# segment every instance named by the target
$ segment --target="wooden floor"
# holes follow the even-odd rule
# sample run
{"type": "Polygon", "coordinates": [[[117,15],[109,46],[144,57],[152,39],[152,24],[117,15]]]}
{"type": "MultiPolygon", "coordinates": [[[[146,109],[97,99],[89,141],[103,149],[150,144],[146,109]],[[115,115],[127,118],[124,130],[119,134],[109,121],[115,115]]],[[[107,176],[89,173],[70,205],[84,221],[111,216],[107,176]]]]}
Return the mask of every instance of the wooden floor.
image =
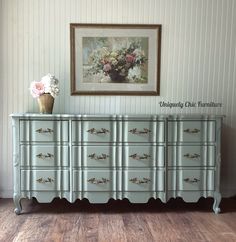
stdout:
{"type": "Polygon", "coordinates": [[[158,241],[162,242],[169,241],[184,241],[188,242],[199,241],[229,242],[232,241],[236,242],[236,199],[223,199],[221,205],[222,213],[216,216],[212,211],[212,207],[213,199],[201,199],[197,204],[185,203],[180,199],[172,199],[167,204],[163,204],[158,200],[150,200],[148,204],[130,204],[127,200],[119,201],[109,201],[109,203],[104,205],[97,205],[89,204],[88,200],[76,201],[73,205],[64,200],[55,199],[51,204],[40,204],[35,200],[31,201],[26,199],[22,200],[23,210],[23,214],[18,216],[13,213],[13,203],[11,199],[0,199],[0,242],[17,241],[31,241],[36,242],[45,241],[49,242],[54,241],[66,241],[70,242],[77,241],[81,242],[92,241],[107,242],[105,241],[119,242],[131,241],[140,242],[138,241],[147,242],[158,241]]]}

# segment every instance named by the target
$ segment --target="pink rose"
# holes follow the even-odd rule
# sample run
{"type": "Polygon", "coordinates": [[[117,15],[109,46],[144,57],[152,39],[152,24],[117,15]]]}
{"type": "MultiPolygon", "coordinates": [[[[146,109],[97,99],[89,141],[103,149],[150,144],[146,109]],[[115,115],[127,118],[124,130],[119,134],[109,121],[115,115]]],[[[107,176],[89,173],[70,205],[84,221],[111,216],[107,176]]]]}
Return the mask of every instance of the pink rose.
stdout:
{"type": "Polygon", "coordinates": [[[44,84],[41,82],[33,81],[31,84],[30,89],[31,93],[34,98],[38,98],[40,96],[45,93],[44,84]]]}
{"type": "Polygon", "coordinates": [[[101,62],[104,66],[107,62],[105,59],[102,59],[101,62]]]}
{"type": "Polygon", "coordinates": [[[111,65],[108,63],[103,66],[103,71],[107,72],[111,70],[111,65]]]}
{"type": "Polygon", "coordinates": [[[127,54],[126,57],[126,62],[131,63],[133,63],[135,61],[135,57],[133,55],[129,54],[127,54]]]}

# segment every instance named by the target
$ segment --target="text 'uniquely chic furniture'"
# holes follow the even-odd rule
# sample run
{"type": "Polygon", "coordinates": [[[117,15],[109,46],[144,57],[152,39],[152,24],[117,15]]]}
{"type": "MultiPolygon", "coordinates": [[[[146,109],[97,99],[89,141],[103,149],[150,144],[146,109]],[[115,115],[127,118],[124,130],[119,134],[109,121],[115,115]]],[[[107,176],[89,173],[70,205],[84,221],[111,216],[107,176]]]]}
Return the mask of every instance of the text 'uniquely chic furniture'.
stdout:
{"type": "Polygon", "coordinates": [[[54,197],[65,198],[71,203],[78,199],[86,198],[92,203],[106,203],[110,198],[117,199],[127,198],[131,203],[146,203],[151,198],[159,198],[163,202],[167,202],[170,198],[182,197],[185,202],[197,202],[200,197],[214,197],[213,209],[215,213],[221,212],[219,206],[221,199],[219,188],[220,182],[221,144],[221,134],[222,116],[208,115],[75,115],[57,114],[51,115],[29,114],[12,114],[13,126],[13,145],[14,189],[15,214],[19,214],[22,210],[20,200],[24,198],[30,198],[34,197],[40,202],[51,202],[54,197]]]}

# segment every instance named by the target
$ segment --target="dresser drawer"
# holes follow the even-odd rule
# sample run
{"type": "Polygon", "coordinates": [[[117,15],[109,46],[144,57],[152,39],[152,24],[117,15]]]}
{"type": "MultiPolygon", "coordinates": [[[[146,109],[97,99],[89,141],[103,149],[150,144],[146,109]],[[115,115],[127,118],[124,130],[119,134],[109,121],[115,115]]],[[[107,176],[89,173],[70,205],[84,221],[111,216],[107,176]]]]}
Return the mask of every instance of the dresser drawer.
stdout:
{"type": "Polygon", "coordinates": [[[161,170],[143,169],[144,170],[132,169],[127,169],[129,170],[124,170],[123,175],[124,191],[164,191],[164,172],[165,171],[161,170]]]}
{"type": "Polygon", "coordinates": [[[67,146],[60,146],[46,145],[48,146],[42,145],[37,145],[39,146],[34,145],[30,146],[31,145],[21,145],[21,150],[20,154],[21,160],[21,166],[34,166],[45,167],[66,166],[64,167],[69,166],[69,147],[67,146]]]}
{"type": "Polygon", "coordinates": [[[124,142],[164,142],[165,140],[165,135],[164,122],[143,121],[125,121],[124,124],[123,135],[124,139],[123,137],[124,142]]]}
{"type": "Polygon", "coordinates": [[[105,170],[107,169],[101,170],[97,170],[90,169],[86,170],[83,170],[83,190],[86,191],[115,191],[116,189],[116,172],[111,170],[105,170]]]}
{"type": "Polygon", "coordinates": [[[74,167],[82,167],[80,166],[87,167],[112,167],[116,166],[116,147],[114,146],[73,146],[72,149],[72,154],[74,167]]]}
{"type": "Polygon", "coordinates": [[[21,190],[24,191],[61,191],[59,190],[68,191],[69,189],[69,171],[67,170],[21,170],[21,190]]]}
{"type": "Polygon", "coordinates": [[[86,142],[114,142],[116,139],[116,124],[115,122],[107,121],[82,121],[81,123],[74,121],[72,123],[72,141],[75,142],[81,142],[79,141],[86,142]]]}
{"type": "Polygon", "coordinates": [[[215,146],[168,146],[168,166],[215,166],[215,146]]]}
{"type": "Polygon", "coordinates": [[[168,124],[168,142],[215,142],[216,137],[215,132],[215,121],[169,121],[168,124]]]}
{"type": "Polygon", "coordinates": [[[195,191],[206,190],[204,191],[210,190],[214,190],[214,171],[213,169],[205,170],[199,170],[185,169],[183,170],[169,170],[168,173],[168,190],[174,190],[179,191],[177,190],[186,191],[195,191]]]}
{"type": "Polygon", "coordinates": [[[53,141],[60,142],[68,142],[69,138],[69,128],[68,121],[51,121],[53,120],[44,121],[40,120],[36,121],[37,120],[30,121],[26,120],[28,121],[20,121],[20,141],[25,142],[55,142],[53,141]]]}
{"type": "Polygon", "coordinates": [[[124,153],[123,162],[124,160],[123,165],[127,167],[141,167],[164,166],[165,154],[165,150],[164,146],[145,145],[139,146],[141,145],[134,146],[136,145],[131,145],[127,146],[126,144],[123,149],[123,155],[124,153]]]}

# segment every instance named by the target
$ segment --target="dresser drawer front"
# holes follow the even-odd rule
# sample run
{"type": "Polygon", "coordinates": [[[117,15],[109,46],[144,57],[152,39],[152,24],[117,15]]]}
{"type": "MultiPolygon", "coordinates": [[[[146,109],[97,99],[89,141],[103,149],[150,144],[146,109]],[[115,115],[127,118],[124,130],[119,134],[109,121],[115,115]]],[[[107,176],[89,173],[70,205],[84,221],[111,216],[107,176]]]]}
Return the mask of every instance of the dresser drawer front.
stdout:
{"type": "Polygon", "coordinates": [[[124,162],[124,166],[129,167],[145,167],[160,166],[160,167],[164,166],[165,154],[165,150],[164,146],[153,146],[155,145],[144,146],[136,145],[138,146],[131,145],[127,146],[126,144],[123,149],[124,159],[123,157],[124,162]]]}
{"type": "Polygon", "coordinates": [[[168,166],[198,166],[196,167],[203,166],[214,166],[215,164],[215,146],[168,146],[168,166]]]}
{"type": "Polygon", "coordinates": [[[72,150],[72,154],[74,165],[74,167],[82,167],[80,166],[87,167],[112,167],[116,166],[116,147],[114,146],[73,146],[72,150]]]}
{"type": "Polygon", "coordinates": [[[174,122],[168,122],[168,142],[215,142],[216,137],[215,132],[215,121],[176,121],[174,122]]]}
{"type": "Polygon", "coordinates": [[[69,138],[69,128],[68,121],[50,121],[52,120],[46,121],[39,121],[33,120],[35,121],[20,121],[20,141],[25,142],[55,142],[53,141],[60,142],[68,142],[69,138]]]}
{"type": "Polygon", "coordinates": [[[83,170],[83,190],[86,191],[115,191],[116,189],[116,175],[115,171],[109,170],[93,170],[87,169],[89,170],[83,170]]]}
{"type": "Polygon", "coordinates": [[[67,170],[21,170],[21,190],[24,191],[61,191],[59,190],[68,191],[69,189],[69,171],[67,170]]]}
{"type": "Polygon", "coordinates": [[[124,142],[164,142],[164,137],[165,131],[164,126],[164,122],[143,121],[127,121],[125,122],[124,123],[124,127],[123,132],[124,142]]]}
{"type": "Polygon", "coordinates": [[[204,191],[210,190],[214,190],[214,171],[213,169],[205,170],[197,170],[186,169],[182,170],[169,170],[168,173],[168,190],[185,191],[197,191],[206,190],[204,191]]]}
{"type": "Polygon", "coordinates": [[[114,142],[116,138],[116,124],[115,122],[107,121],[82,121],[81,124],[77,122],[73,121],[75,122],[72,122],[72,141],[75,142],[79,142],[80,140],[80,136],[82,140],[82,142],[114,142]],[[82,133],[80,130],[80,124],[82,128],[82,133]],[[80,132],[83,136],[81,137],[80,132]]]}
{"type": "Polygon", "coordinates": [[[123,172],[124,191],[164,191],[164,171],[162,170],[155,170],[147,169],[143,170],[129,169],[123,172]]]}
{"type": "Polygon", "coordinates": [[[67,146],[58,146],[46,145],[48,146],[41,145],[35,146],[37,145],[28,146],[30,145],[21,145],[21,166],[50,167],[55,167],[61,166],[68,167],[69,165],[69,147],[67,146]]]}

